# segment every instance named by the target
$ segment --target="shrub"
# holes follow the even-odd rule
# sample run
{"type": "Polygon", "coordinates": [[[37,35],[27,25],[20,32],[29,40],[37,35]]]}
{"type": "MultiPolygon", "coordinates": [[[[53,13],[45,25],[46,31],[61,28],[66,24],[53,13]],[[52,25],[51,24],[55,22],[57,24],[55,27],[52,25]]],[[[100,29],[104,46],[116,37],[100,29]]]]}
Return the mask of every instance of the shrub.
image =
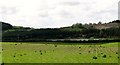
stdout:
{"type": "Polygon", "coordinates": [[[118,58],[119,60],[119,55],[118,58]]]}
{"type": "Polygon", "coordinates": [[[103,58],[106,58],[106,55],[103,55],[103,58]]]}
{"type": "Polygon", "coordinates": [[[41,50],[40,51],[41,53],[41,50]]]}
{"type": "Polygon", "coordinates": [[[14,55],[13,57],[15,57],[14,55]]]}
{"type": "Polygon", "coordinates": [[[4,65],[4,63],[0,64],[3,65],[4,65]]]}
{"type": "Polygon", "coordinates": [[[93,59],[97,59],[96,55],[95,57],[94,55],[93,59]]]}
{"type": "Polygon", "coordinates": [[[42,56],[42,53],[41,54],[42,56]]]}
{"type": "Polygon", "coordinates": [[[90,51],[89,52],[90,54],[90,51]]]}
{"type": "Polygon", "coordinates": [[[103,48],[105,48],[104,46],[103,48]]]}
{"type": "Polygon", "coordinates": [[[25,52],[24,55],[27,55],[25,52]]]}
{"type": "Polygon", "coordinates": [[[22,54],[19,55],[22,56],[22,54]]]}
{"type": "Polygon", "coordinates": [[[95,50],[94,50],[95,52],[97,51],[95,50]]]}
{"type": "Polygon", "coordinates": [[[57,47],[57,45],[53,45],[56,47],[57,47]]]}

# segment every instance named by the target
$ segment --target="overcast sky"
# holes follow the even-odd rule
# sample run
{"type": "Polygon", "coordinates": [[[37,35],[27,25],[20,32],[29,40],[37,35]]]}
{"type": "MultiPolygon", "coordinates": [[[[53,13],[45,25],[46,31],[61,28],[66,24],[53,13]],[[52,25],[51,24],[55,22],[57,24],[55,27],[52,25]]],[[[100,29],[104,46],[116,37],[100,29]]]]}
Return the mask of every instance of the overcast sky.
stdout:
{"type": "Polygon", "coordinates": [[[108,22],[113,20],[117,20],[118,18],[118,1],[120,0],[0,0],[0,19],[1,21],[9,23],[13,25],[20,26],[30,27],[39,28],[51,28],[60,27],[69,26],[76,23],[92,23],[96,23],[100,21],[104,23],[104,22],[108,22]]]}

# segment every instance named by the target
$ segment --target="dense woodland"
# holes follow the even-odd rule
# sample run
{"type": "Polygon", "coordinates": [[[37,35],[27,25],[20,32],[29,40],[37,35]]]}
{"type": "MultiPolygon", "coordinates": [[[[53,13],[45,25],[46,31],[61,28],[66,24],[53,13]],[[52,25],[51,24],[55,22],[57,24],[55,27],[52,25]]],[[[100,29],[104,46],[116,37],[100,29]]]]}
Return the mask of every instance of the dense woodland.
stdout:
{"type": "Polygon", "coordinates": [[[12,25],[8,23],[0,22],[2,25],[2,40],[5,41],[23,41],[36,40],[38,41],[42,39],[76,39],[91,38],[95,39],[93,38],[118,38],[119,40],[120,36],[120,21],[118,20],[114,20],[116,21],[112,21],[108,23],[103,23],[99,22],[98,24],[85,24],[77,23],[72,25],[72,26],[57,28],[44,28],[36,29],[28,27],[16,26],[12,26],[12,25]]]}

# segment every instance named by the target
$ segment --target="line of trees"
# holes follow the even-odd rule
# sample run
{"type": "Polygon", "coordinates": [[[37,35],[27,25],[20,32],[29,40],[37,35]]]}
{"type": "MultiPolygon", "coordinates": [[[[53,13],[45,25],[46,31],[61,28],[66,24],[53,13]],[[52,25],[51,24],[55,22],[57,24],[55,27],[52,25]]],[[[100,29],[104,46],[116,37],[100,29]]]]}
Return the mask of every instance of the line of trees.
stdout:
{"type": "Polygon", "coordinates": [[[89,28],[85,28],[84,25],[83,25],[79,23],[73,25],[68,27],[58,28],[53,28],[39,29],[35,29],[31,28],[27,27],[29,28],[21,27],[13,26],[7,23],[2,23],[3,25],[2,24],[3,29],[2,27],[3,30],[2,33],[3,31],[2,36],[2,40],[5,41],[13,40],[14,41],[19,40],[23,41],[28,40],[33,40],[48,39],[70,39],[75,38],[73,39],[77,38],[76,39],[80,38],[78,39],[83,38],[120,38],[120,33],[119,35],[120,31],[120,27],[114,28],[103,29],[99,30],[101,29],[96,29],[91,27],[89,28]]]}

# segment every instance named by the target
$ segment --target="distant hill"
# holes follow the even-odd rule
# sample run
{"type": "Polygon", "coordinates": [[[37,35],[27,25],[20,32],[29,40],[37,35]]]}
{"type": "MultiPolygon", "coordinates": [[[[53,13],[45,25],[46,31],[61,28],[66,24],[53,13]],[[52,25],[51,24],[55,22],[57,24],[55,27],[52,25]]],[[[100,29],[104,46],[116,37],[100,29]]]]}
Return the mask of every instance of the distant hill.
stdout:
{"type": "Polygon", "coordinates": [[[112,38],[119,38],[120,40],[120,23],[119,23],[120,21],[118,20],[113,21],[108,23],[103,23],[99,22],[98,24],[86,24],[84,25],[80,23],[73,24],[72,26],[57,28],[44,28],[36,29],[27,27],[17,26],[13,26],[10,24],[2,22],[0,22],[1,25],[2,23],[2,31],[3,29],[2,33],[3,31],[2,36],[2,41],[39,41],[47,39],[84,39],[88,38],[86,39],[102,38],[104,39],[105,38],[109,39],[112,38]]]}
{"type": "Polygon", "coordinates": [[[80,23],[76,23],[76,24],[71,25],[73,26],[64,27],[60,28],[61,30],[68,31],[73,31],[74,32],[81,31],[86,28],[80,23]]]}
{"type": "MultiPolygon", "coordinates": [[[[103,23],[99,22],[98,24],[91,24],[93,23],[88,24],[84,24],[84,25],[80,23],[73,24],[72,26],[64,27],[59,28],[59,29],[67,31],[80,31],[84,29],[88,29],[92,28],[101,30],[102,29],[115,28],[119,28],[120,26],[120,20],[114,20],[114,21],[107,23],[103,23]]],[[[2,30],[15,29],[20,29],[18,30],[27,29],[34,29],[29,27],[16,26],[12,26],[12,25],[8,23],[0,22],[1,25],[2,23],[2,30]]]]}
{"type": "Polygon", "coordinates": [[[83,26],[88,29],[90,28],[93,28],[101,30],[102,29],[115,28],[119,28],[120,26],[120,20],[116,20],[108,23],[103,23],[99,22],[98,24],[87,24],[83,26]]]}

